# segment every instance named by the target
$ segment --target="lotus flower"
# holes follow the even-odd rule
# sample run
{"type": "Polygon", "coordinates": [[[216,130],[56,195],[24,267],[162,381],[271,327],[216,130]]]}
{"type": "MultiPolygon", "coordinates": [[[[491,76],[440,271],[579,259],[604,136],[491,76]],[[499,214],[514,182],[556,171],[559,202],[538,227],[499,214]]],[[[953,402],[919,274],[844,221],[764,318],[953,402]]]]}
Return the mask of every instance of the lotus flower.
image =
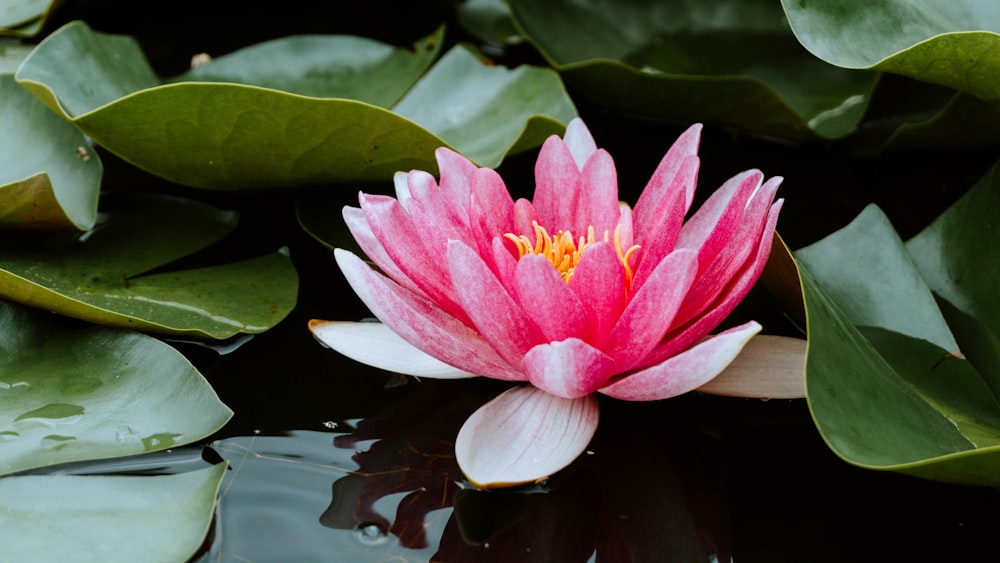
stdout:
{"type": "Polygon", "coordinates": [[[425,171],[396,174],[396,198],[360,193],[360,208],[346,207],[343,215],[356,241],[382,273],[348,251],[337,249],[334,255],[348,282],[381,323],[310,321],[310,329],[323,343],[360,362],[400,373],[433,378],[487,377],[520,383],[483,406],[467,420],[456,438],[456,456],[463,473],[477,487],[497,487],[537,481],[566,466],[584,451],[599,423],[598,393],[626,401],[655,401],[693,391],[719,374],[762,327],[754,321],[705,338],[751,289],[765,265],[782,200],[772,201],[782,178],[764,181],[761,171],[749,170],[729,179],[685,222],[696,186],[700,124],[687,129],[664,156],[633,209],[619,203],[615,165],[610,155],[598,147],[582,120],[574,119],[563,137],[551,136],[542,146],[536,165],[534,199],[514,201],[499,175],[445,148],[436,150],[441,182],[425,171]]]}

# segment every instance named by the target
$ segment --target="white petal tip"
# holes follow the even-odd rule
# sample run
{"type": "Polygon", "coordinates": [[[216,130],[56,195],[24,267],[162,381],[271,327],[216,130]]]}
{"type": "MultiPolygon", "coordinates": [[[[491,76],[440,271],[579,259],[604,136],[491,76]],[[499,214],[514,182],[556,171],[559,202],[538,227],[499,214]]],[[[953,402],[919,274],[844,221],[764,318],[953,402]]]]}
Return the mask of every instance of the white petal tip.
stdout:
{"type": "Polygon", "coordinates": [[[805,385],[804,372],[806,349],[806,341],[802,339],[769,335],[759,335],[750,341],[722,373],[696,390],[700,392],[728,396],[767,399],[797,399],[805,397],[805,385]]]}
{"type": "Polygon", "coordinates": [[[393,177],[394,186],[397,198],[402,206],[406,208],[408,202],[411,196],[408,184],[408,178],[409,174],[407,172],[397,171],[393,177]]]}
{"type": "Polygon", "coordinates": [[[585,164],[590,157],[597,149],[596,143],[592,135],[581,118],[578,117],[571,120],[567,125],[563,138],[576,164],[578,169],[582,170],[585,164]]]}
{"type": "Polygon", "coordinates": [[[309,329],[319,342],[358,362],[385,370],[412,376],[445,379],[467,378],[475,375],[446,364],[432,357],[405,341],[385,325],[377,322],[355,322],[315,320],[308,321],[309,329]]]}
{"type": "Polygon", "coordinates": [[[518,386],[505,392],[483,406],[470,416],[461,429],[456,440],[455,451],[459,465],[469,482],[481,489],[507,488],[541,481],[569,465],[585,450],[597,428],[599,414],[597,397],[592,395],[576,399],[566,399],[552,395],[531,386],[518,386]]]}

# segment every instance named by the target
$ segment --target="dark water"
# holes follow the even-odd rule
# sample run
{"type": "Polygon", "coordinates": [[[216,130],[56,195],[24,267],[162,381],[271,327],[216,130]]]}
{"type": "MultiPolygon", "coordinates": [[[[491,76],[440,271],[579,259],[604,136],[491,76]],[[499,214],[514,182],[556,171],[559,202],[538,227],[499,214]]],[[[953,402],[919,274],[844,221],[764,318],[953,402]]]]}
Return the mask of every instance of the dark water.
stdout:
{"type": "MultiPolygon", "coordinates": [[[[718,561],[759,562],[928,561],[988,561],[997,559],[996,529],[1000,529],[1000,495],[994,490],[942,484],[851,467],[829,451],[816,431],[804,401],[764,401],[691,395],[649,404],[602,403],[602,423],[589,450],[575,463],[535,489],[482,494],[466,487],[452,455],[454,436],[466,416],[505,387],[490,381],[418,381],[359,365],[319,346],[305,328],[309,318],[358,319],[368,315],[341,277],[329,251],[298,228],[293,209],[298,193],[220,195],[164,184],[103,152],[108,190],[166,192],[200,198],[243,213],[237,234],[201,259],[234,258],[287,246],[302,278],[299,306],[284,322],[265,334],[233,341],[216,351],[188,342],[170,341],[192,360],[236,414],[209,442],[154,455],[83,466],[79,472],[182,472],[222,458],[230,462],[214,526],[198,561],[718,561]]],[[[702,140],[701,198],[736,172],[753,167],[787,178],[778,196],[787,199],[778,228],[792,249],[812,242],[845,224],[870,201],[881,205],[904,238],[914,234],[969,187],[995,155],[961,153],[861,159],[830,145],[797,148],[708,127],[702,140]]],[[[403,44],[450,18],[449,3],[285,2],[280,13],[255,13],[246,3],[180,3],[82,2],[60,18],[85,17],[97,30],[137,35],[161,73],[178,72],[191,52],[220,52],[292,33],[355,33],[403,44]]],[[[632,202],[666,149],[686,124],[651,124],[623,119],[581,102],[578,108],[600,144],[616,158],[623,198],[632,202]]],[[[763,289],[757,288],[726,324],[757,318],[769,333],[801,336],[800,328],[763,289]]],[[[530,195],[534,152],[509,159],[500,169],[514,195],[530,195]]],[[[391,178],[381,185],[320,186],[310,192],[345,204],[354,203],[357,190],[389,192],[391,178]]],[[[340,226],[339,211],[329,221],[340,226]]]]}

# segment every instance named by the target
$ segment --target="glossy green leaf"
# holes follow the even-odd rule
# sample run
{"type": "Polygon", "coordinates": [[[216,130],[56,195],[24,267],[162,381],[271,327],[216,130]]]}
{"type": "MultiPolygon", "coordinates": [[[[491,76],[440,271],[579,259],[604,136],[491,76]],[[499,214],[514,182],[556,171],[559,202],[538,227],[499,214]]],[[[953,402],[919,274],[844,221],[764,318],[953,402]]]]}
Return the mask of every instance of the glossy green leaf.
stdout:
{"type": "Polygon", "coordinates": [[[69,123],[54,114],[33,96],[15,82],[12,76],[0,74],[0,228],[47,229],[90,229],[95,225],[102,172],[102,163],[83,134],[69,123]]]}
{"type": "Polygon", "coordinates": [[[63,561],[86,562],[186,561],[195,554],[203,542],[211,524],[218,490],[227,466],[223,463],[206,469],[173,475],[147,476],[94,476],[48,475],[7,477],[0,480],[0,529],[4,530],[2,552],[7,561],[63,561]]]}
{"type": "Polygon", "coordinates": [[[826,293],[856,325],[880,327],[930,342],[942,348],[954,350],[957,345],[930,291],[888,220],[878,207],[870,205],[847,227],[829,236],[820,243],[799,250],[795,254],[798,261],[808,269],[826,293]]]}
{"type": "Polygon", "coordinates": [[[79,328],[54,315],[0,300],[0,456],[0,475],[65,462],[124,456],[165,449],[202,439],[222,427],[232,414],[197,370],[178,351],[155,339],[132,331],[94,326],[79,328]]]}
{"type": "MultiPolygon", "coordinates": [[[[421,79],[393,109],[398,115],[424,127],[441,139],[441,143],[457,150],[482,167],[495,168],[501,163],[505,155],[520,152],[541,145],[549,135],[562,133],[566,123],[576,116],[576,111],[556,74],[550,70],[524,65],[511,70],[484,63],[462,47],[450,51],[421,79]]],[[[427,163],[419,169],[436,170],[436,163],[427,163]]],[[[391,178],[391,174],[376,177],[382,181],[391,178]]]]}
{"type": "Polygon", "coordinates": [[[115,201],[93,230],[80,236],[27,234],[7,237],[0,244],[0,296],[96,323],[164,333],[226,338],[238,333],[255,333],[267,330],[286,316],[295,305],[298,281],[296,272],[285,252],[277,252],[257,258],[220,265],[174,271],[163,266],[207,246],[227,235],[235,224],[235,214],[222,212],[198,202],[171,198],[125,198],[115,201]]]}
{"type": "Polygon", "coordinates": [[[1000,369],[1000,348],[995,337],[997,299],[990,283],[996,279],[997,257],[983,241],[996,239],[995,225],[997,177],[995,169],[933,225],[905,246],[883,214],[871,205],[850,225],[819,242],[797,252],[808,319],[809,338],[806,371],[807,398],[816,424],[829,446],[842,458],[859,466],[901,472],[932,479],[989,486],[1000,485],[1000,369]]]}
{"type": "Polygon", "coordinates": [[[874,73],[847,71],[819,61],[800,46],[786,25],[778,4],[766,0],[713,2],[640,0],[624,3],[601,0],[562,0],[544,3],[527,0],[509,1],[515,24],[561,74],[571,89],[599,104],[625,113],[657,119],[712,122],[735,126],[760,134],[799,140],[842,137],[852,131],[860,120],[876,78],[874,73]]]}
{"type": "Polygon", "coordinates": [[[997,291],[997,281],[1000,277],[1000,250],[994,242],[1000,240],[1000,225],[996,222],[1000,214],[1000,162],[989,170],[973,189],[928,227],[907,243],[907,247],[924,279],[938,297],[944,315],[960,342],[962,352],[981,373],[987,374],[994,393],[1000,396],[1000,296],[997,291]]]}
{"type": "MultiPolygon", "coordinates": [[[[225,66],[219,76],[316,93],[350,72],[375,76],[338,87],[331,95],[356,95],[373,102],[388,102],[397,95],[403,81],[390,88],[392,95],[384,94],[379,73],[405,65],[410,70],[409,91],[391,110],[356,99],[337,97],[311,97],[254,85],[212,82],[180,82],[160,84],[132,38],[96,33],[80,22],[65,26],[41,43],[16,73],[18,81],[103,146],[136,165],[172,181],[196,187],[237,190],[390,178],[395,171],[415,168],[435,170],[434,149],[449,145],[485,166],[497,166],[507,154],[536,146],[549,134],[560,131],[576,113],[557,76],[549,70],[527,67],[512,70],[487,66],[461,46],[450,51],[414,85],[416,63],[403,61],[383,64],[375,57],[367,61],[377,44],[331,59],[333,67],[317,82],[305,76],[320,63],[312,56],[300,65],[288,63],[293,44],[257,46],[256,50],[272,51],[264,61],[272,61],[281,68],[247,67],[245,54],[235,53],[228,62],[219,60],[194,70],[190,77],[211,76],[213,65],[225,66]],[[289,64],[291,76],[281,74],[289,64]]],[[[437,48],[437,35],[422,42],[418,54],[437,48]]]]}
{"type": "Polygon", "coordinates": [[[805,0],[782,0],[790,25],[803,45],[819,58],[841,67],[857,69],[873,69],[905,75],[924,81],[948,86],[994,103],[1000,102],[1000,83],[996,78],[1000,71],[1000,4],[992,0],[886,0],[875,3],[858,0],[831,2],[809,2],[805,0]]]}

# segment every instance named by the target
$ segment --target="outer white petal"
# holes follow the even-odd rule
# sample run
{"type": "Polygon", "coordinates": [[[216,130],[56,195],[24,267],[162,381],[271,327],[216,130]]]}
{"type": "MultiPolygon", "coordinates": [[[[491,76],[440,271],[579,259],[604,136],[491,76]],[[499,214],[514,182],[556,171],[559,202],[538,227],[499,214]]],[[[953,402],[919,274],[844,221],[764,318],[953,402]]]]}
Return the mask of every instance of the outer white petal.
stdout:
{"type": "Polygon", "coordinates": [[[805,398],[805,384],[804,373],[806,350],[806,341],[802,339],[770,335],[758,335],[752,339],[722,373],[696,390],[700,392],[728,396],[785,399],[805,398]]]}
{"type": "Polygon", "coordinates": [[[338,352],[361,363],[389,371],[414,376],[443,379],[453,379],[475,377],[476,375],[449,365],[427,354],[408,343],[385,325],[379,322],[358,322],[310,320],[309,329],[318,340],[338,352]]]}
{"type": "Polygon", "coordinates": [[[570,464],[585,450],[597,428],[599,417],[598,400],[595,394],[575,399],[557,397],[532,386],[518,386],[503,393],[473,413],[462,427],[456,440],[455,449],[458,464],[471,483],[480,488],[500,488],[540,481],[570,464]]]}

